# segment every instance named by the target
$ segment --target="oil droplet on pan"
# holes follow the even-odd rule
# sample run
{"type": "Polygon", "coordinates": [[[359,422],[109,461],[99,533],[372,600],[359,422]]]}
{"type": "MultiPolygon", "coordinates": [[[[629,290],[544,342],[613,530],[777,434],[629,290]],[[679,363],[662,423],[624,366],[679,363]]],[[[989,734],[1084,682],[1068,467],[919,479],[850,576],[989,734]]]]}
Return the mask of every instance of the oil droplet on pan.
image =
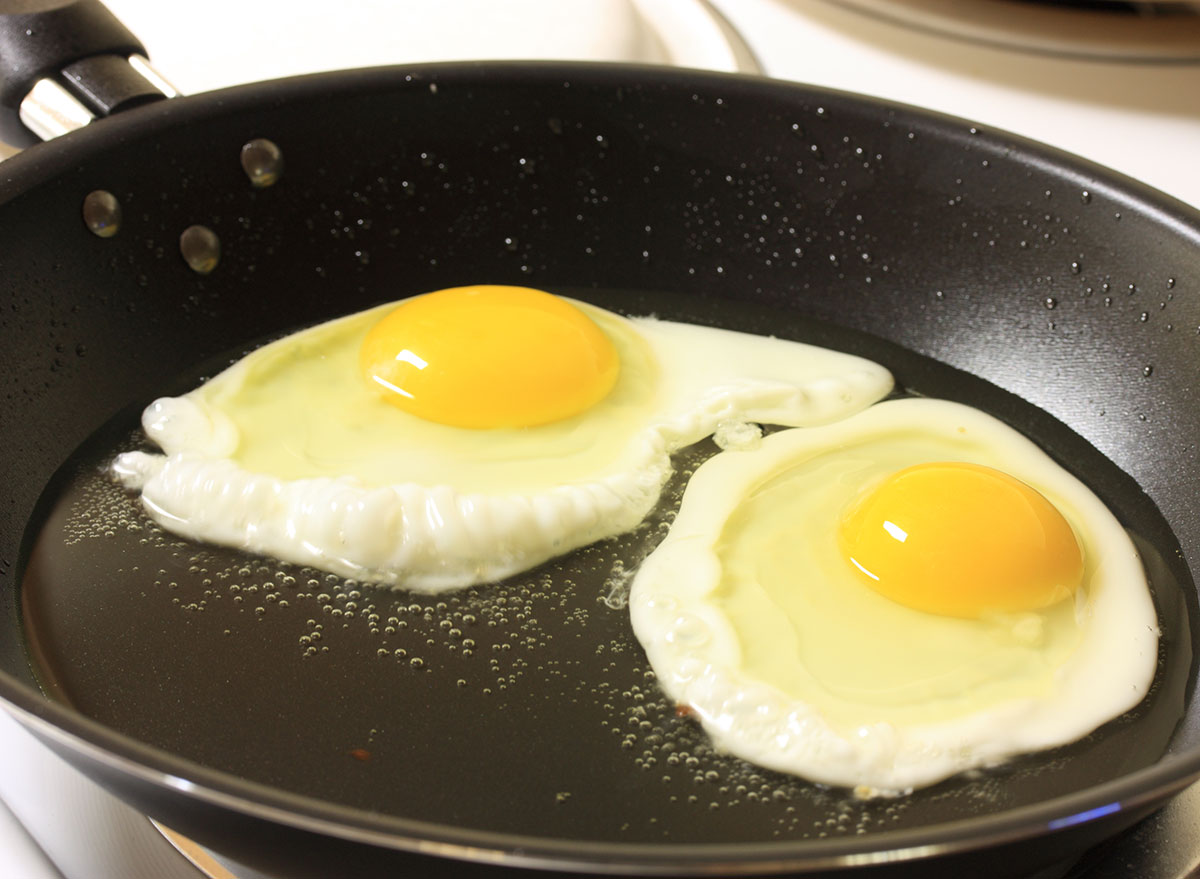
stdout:
{"type": "Polygon", "coordinates": [[[200,274],[208,274],[216,268],[220,257],[220,243],[216,234],[210,229],[202,225],[193,225],[184,230],[180,237],[180,250],[184,259],[192,270],[200,274]]]}
{"type": "Polygon", "coordinates": [[[256,188],[266,188],[276,183],[282,174],[284,166],[282,150],[273,142],[265,138],[257,138],[242,145],[240,157],[241,164],[251,183],[256,188]]]}
{"type": "Polygon", "coordinates": [[[120,228],[122,213],[120,202],[112,193],[104,190],[94,190],[83,199],[82,214],[86,226],[95,235],[102,238],[109,238],[115,236],[120,228]]]}

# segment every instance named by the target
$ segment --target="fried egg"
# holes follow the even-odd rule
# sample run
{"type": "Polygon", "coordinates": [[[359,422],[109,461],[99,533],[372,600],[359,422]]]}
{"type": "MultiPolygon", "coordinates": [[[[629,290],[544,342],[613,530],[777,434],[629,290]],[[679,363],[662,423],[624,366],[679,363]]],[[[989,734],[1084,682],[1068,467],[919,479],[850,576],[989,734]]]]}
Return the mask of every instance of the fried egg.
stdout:
{"type": "Polygon", "coordinates": [[[632,623],[665,692],[695,714],[718,747],[759,765],[867,794],[904,792],[970,769],[1077,740],[1141,702],[1156,672],[1158,631],[1155,610],[1136,548],[1114,516],[1090,490],[1022,435],[1001,422],[966,405],[931,399],[888,400],[834,424],[771,434],[754,450],[721,452],[699,467],[686,488],[680,511],[663,543],[644,561],[631,586],[632,623]]]}
{"type": "Polygon", "coordinates": [[[732,442],[745,441],[747,421],[800,426],[828,423],[862,409],[888,393],[893,383],[887,369],[857,357],[791,341],[643,317],[628,319],[596,307],[527,288],[480,286],[444,290],[381,306],[310,328],[262,346],[186,395],[156,400],[143,413],[143,430],[163,453],[129,452],[115,460],[113,472],[140,495],[144,507],[161,526],[181,536],[245,549],[353,578],[428,591],[458,588],[507,576],[583,545],[630,530],[652,509],[671,470],[669,454],[716,431],[732,442]]]}

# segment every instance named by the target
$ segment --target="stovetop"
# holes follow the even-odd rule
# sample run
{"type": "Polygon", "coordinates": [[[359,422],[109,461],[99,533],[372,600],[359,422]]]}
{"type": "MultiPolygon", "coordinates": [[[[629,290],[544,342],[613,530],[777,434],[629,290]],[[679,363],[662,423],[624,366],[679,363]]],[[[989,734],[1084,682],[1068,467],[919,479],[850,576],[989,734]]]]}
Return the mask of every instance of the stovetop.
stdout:
{"type": "MultiPolygon", "coordinates": [[[[1104,3],[1039,3],[1027,0],[571,0],[508,0],[509,16],[480,23],[490,0],[391,0],[339,0],[335,14],[317,0],[206,0],[202,13],[177,11],[154,0],[107,0],[108,4],[144,41],[158,67],[184,94],[281,75],[376,64],[463,58],[530,57],[641,61],[749,72],[850,91],[929,108],[1038,140],[1098,162],[1200,208],[1200,19],[1164,7],[1193,3],[1123,3],[1120,17],[1105,19],[1104,3]],[[1087,7],[1086,18],[1067,18],[1072,5],[1087,7]],[[573,26],[560,12],[570,6],[573,26]]],[[[0,712],[0,801],[0,857],[0,875],[36,879],[198,879],[205,876],[265,878],[199,850],[203,870],[186,861],[153,825],[73,771],[0,712]]],[[[1200,786],[1195,786],[1127,834],[1058,873],[1071,879],[1179,879],[1200,876],[1200,786]]]]}

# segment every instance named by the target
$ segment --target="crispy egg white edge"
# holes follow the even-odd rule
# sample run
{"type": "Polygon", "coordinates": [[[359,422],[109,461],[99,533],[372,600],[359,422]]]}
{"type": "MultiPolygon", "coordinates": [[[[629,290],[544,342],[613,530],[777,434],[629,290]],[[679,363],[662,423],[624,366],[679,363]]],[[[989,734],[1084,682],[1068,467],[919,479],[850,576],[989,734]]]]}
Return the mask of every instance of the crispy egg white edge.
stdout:
{"type": "Polygon", "coordinates": [[[692,708],[718,747],[754,763],[826,784],[853,788],[868,795],[897,795],[969,769],[996,765],[1013,756],[1075,741],[1138,704],[1148,692],[1157,667],[1158,622],[1138,553],[1117,519],[1091,491],[1019,432],[971,407],[939,400],[905,399],[880,403],[845,420],[821,427],[785,431],[766,437],[756,452],[721,452],[698,468],[685,491],[681,509],[664,542],[644,561],[633,580],[629,602],[633,626],[667,695],[692,708]],[[1097,541],[1097,570],[1085,601],[1077,604],[1084,635],[1074,655],[1058,670],[1052,698],[1013,700],[953,721],[899,728],[885,722],[862,726],[846,736],[831,727],[815,708],[741,672],[739,639],[727,618],[707,599],[720,582],[721,568],[713,543],[744,496],[795,461],[859,439],[868,430],[886,431],[892,424],[933,424],[935,411],[954,406],[958,421],[976,434],[985,433],[1022,446],[1022,466],[1011,474],[1075,507],[1084,523],[1099,522],[1122,540],[1097,541]],[[1123,643],[1116,650],[1106,635],[1117,630],[1123,643]],[[1101,705],[1090,696],[1093,690],[1109,694],[1101,705]]]}
{"type": "MultiPolygon", "coordinates": [[[[893,382],[890,372],[869,360],[796,342],[797,350],[830,354],[844,367],[838,376],[797,383],[733,378],[691,401],[684,412],[670,413],[630,438],[639,463],[633,471],[561,486],[533,494],[461,492],[450,486],[406,483],[369,488],[353,477],[286,479],[240,469],[229,457],[238,444],[238,430],[229,419],[186,396],[156,399],[143,413],[143,429],[167,454],[130,452],[119,455],[110,470],[126,488],[140,491],[144,510],[166,530],[195,540],[236,547],[359,580],[434,593],[498,580],[584,545],[631,530],[651,511],[671,473],[669,454],[736,420],[798,425],[842,417],[864,408],[890,392],[893,382]]],[[[631,331],[671,332],[675,324],[648,317],[625,320],[631,331]]],[[[215,378],[237,380],[240,360],[215,378]]],[[[248,355],[288,341],[289,336],[248,355]]],[[[329,323],[355,319],[354,314],[329,323]]]]}

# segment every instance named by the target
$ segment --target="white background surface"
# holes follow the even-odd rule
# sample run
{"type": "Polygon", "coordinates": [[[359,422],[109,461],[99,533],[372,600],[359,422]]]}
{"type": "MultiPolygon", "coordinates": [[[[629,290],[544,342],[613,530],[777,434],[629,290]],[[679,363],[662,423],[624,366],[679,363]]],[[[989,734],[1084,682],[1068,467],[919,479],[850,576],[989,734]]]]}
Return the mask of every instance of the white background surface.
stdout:
{"type": "Polygon", "coordinates": [[[1160,65],[1077,60],[1006,50],[920,32],[859,14],[826,0],[717,0],[716,4],[746,34],[770,75],[872,95],[933,109],[1030,137],[1104,164],[1200,207],[1200,64],[1160,65]]]}
{"type": "MultiPolygon", "coordinates": [[[[1200,207],[1200,65],[1150,65],[1062,59],[994,48],[923,33],[861,15],[824,0],[712,0],[751,44],[768,75],[873,95],[938,110],[1037,139],[1104,164],[1200,207]]],[[[638,0],[645,11],[673,24],[674,39],[647,38],[627,0],[344,0],[332,4],[298,0],[208,0],[202,8],[142,0],[109,0],[109,6],[143,39],[158,69],[186,93],[280,75],[374,64],[484,57],[532,57],[675,61],[726,69],[733,61],[709,23],[690,15],[691,0],[638,0]]],[[[13,811],[0,807],[0,877],[36,879],[170,879],[199,875],[158,840],[148,824],[106,798],[0,713],[0,795],[13,811]],[[14,812],[34,830],[57,862],[56,867],[15,820],[14,812]],[[49,839],[45,827],[62,828],[49,839]]]]}

